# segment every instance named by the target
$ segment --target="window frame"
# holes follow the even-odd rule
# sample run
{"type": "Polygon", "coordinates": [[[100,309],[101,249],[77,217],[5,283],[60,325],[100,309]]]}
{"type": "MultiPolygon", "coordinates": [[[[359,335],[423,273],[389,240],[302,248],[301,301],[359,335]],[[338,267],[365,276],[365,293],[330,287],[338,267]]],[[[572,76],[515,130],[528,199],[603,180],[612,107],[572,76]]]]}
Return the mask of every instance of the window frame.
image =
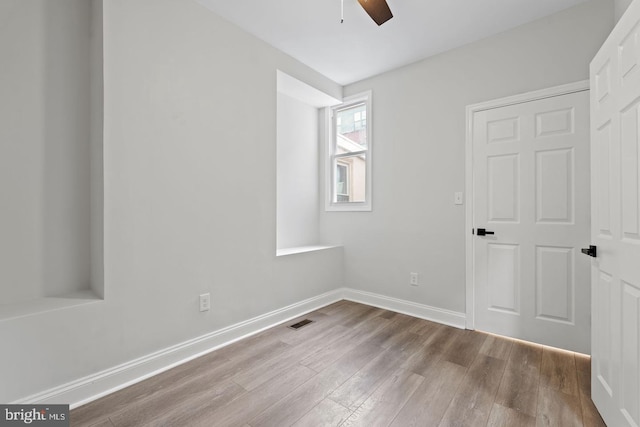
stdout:
{"type": "Polygon", "coordinates": [[[325,211],[372,211],[372,149],[373,145],[372,128],[372,92],[369,91],[344,98],[341,104],[329,107],[326,144],[325,167],[325,211]],[[337,148],[337,111],[343,110],[364,103],[366,107],[366,121],[365,126],[367,138],[367,149],[359,152],[336,154],[337,148]],[[336,168],[337,160],[342,157],[350,157],[359,154],[365,154],[365,202],[337,202],[336,176],[336,168]]]}
{"type": "MultiPolygon", "coordinates": [[[[336,190],[336,199],[340,198],[340,196],[344,196],[351,197],[350,190],[351,179],[350,176],[351,172],[351,168],[350,164],[343,161],[341,161],[337,157],[335,167],[336,165],[336,172],[340,167],[344,168],[345,191],[341,193],[337,187],[336,190]]],[[[336,183],[333,185],[337,185],[337,181],[336,183]]],[[[344,201],[339,203],[345,203],[344,201]]]]}

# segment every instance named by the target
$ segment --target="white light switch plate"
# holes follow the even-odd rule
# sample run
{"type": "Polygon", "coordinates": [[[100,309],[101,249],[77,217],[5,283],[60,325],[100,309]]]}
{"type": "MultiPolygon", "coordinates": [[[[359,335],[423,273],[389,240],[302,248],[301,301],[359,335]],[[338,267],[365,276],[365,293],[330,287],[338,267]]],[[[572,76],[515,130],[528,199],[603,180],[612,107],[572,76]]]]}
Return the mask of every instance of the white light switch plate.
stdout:
{"type": "Polygon", "coordinates": [[[454,203],[457,205],[462,205],[463,203],[463,193],[461,192],[455,192],[454,195],[454,203]]]}

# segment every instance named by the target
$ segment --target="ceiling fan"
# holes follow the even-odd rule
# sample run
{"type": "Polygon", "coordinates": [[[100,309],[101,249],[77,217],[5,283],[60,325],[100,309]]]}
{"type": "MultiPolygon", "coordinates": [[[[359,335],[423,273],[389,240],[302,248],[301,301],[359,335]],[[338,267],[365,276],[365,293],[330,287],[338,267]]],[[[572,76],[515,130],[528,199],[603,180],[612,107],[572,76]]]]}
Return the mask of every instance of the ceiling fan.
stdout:
{"type": "Polygon", "coordinates": [[[393,17],[393,15],[386,1],[384,0],[357,0],[360,4],[367,13],[379,27],[381,25],[393,17]]]}
{"type": "MultiPolygon", "coordinates": [[[[387,0],[357,0],[363,8],[378,26],[382,25],[384,23],[393,17],[393,15],[386,1],[387,0]]],[[[343,4],[344,0],[342,0],[343,4]]]]}

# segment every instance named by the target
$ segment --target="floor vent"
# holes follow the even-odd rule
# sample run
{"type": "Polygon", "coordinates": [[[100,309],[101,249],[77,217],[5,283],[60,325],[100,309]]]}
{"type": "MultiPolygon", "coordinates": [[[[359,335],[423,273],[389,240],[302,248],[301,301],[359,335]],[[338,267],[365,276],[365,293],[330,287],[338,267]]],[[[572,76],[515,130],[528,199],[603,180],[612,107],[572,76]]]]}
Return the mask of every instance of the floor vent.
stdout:
{"type": "Polygon", "coordinates": [[[313,323],[313,321],[308,319],[305,319],[301,321],[289,326],[289,328],[296,330],[297,330],[311,323],[313,323]]]}

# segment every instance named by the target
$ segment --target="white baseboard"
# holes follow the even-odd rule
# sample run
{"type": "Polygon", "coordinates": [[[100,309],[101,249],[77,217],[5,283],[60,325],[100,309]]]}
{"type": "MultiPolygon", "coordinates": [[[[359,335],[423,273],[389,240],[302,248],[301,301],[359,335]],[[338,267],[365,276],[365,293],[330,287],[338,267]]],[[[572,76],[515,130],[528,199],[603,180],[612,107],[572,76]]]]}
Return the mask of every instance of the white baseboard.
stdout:
{"type": "Polygon", "coordinates": [[[420,318],[430,320],[463,329],[465,325],[465,313],[459,313],[367,292],[346,288],[341,288],[288,306],[184,342],[106,370],[16,401],[11,403],[20,404],[60,403],[69,404],[72,409],[119,390],[232,343],[340,300],[345,299],[398,312],[420,318]]]}
{"type": "Polygon", "coordinates": [[[440,323],[461,329],[465,329],[466,318],[465,313],[456,312],[403,300],[363,291],[347,288],[343,288],[343,298],[349,300],[385,309],[440,323]]]}
{"type": "Polygon", "coordinates": [[[32,404],[49,403],[70,404],[71,409],[77,407],[177,366],[215,350],[279,324],[343,299],[341,288],[294,304],[181,343],[103,371],[13,402],[17,404],[32,404]]]}

